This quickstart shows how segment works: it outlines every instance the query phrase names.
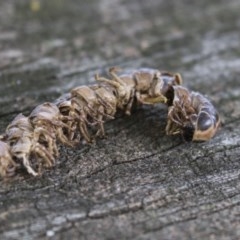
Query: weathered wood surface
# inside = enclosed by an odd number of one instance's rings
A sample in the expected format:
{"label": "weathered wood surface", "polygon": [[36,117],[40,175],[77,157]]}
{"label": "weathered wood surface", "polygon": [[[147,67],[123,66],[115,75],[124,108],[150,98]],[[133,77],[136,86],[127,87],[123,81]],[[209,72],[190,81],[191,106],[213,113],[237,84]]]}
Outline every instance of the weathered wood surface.
{"label": "weathered wood surface", "polygon": [[42,177],[36,178],[21,175],[12,182],[1,182],[0,193],[0,239],[195,239],[240,239],[240,163],[239,159],[240,121],[240,31],[240,1],[236,0],[223,1],[215,0],[190,1],[182,0],[170,0],[166,1],[152,0],[145,1],[105,0],[79,1],[67,0],[33,0],[0,1],[0,128],[1,132],[19,111],[27,114],[38,104],[52,100],[75,86],[93,83],[93,74],[112,65],[133,68],[144,66],[182,73],[185,86],[206,94],[214,101],[224,121],[224,126],[214,139],[205,143],[183,143],[180,137],[168,137],[163,133],[166,122],[166,108],[161,106],[140,108],[132,116],[119,118],[106,124],[108,139],[98,141],[93,146],[81,145],[75,149],[61,147],[61,154],[54,168],[45,172]]}

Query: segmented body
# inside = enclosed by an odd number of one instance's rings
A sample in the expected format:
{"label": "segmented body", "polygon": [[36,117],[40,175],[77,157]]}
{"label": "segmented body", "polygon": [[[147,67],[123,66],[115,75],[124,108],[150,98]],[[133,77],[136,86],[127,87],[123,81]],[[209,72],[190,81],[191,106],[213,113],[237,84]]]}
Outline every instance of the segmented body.
{"label": "segmented body", "polygon": [[[34,166],[39,165],[37,166],[43,165],[47,167],[52,167],[55,161],[53,152],[49,151],[44,142],[40,139],[42,133],[46,134],[46,132],[38,128],[34,129],[28,117],[20,114],[15,117],[15,118],[8,126],[6,130],[5,135],[6,141],[10,144],[11,155],[16,159],[24,166],[29,173],[35,176],[39,174],[34,170]],[[37,162],[31,162],[30,159],[34,154]],[[48,135],[49,139],[53,137]]]}
{"label": "segmented body", "polygon": [[65,136],[63,132],[63,128],[67,128],[71,133],[72,130],[68,125],[63,122],[66,121],[72,121],[72,120],[69,116],[65,116],[61,114],[59,109],[58,108],[54,103],[47,102],[38,106],[33,110],[29,116],[29,119],[33,125],[34,131],[38,131],[41,139],[47,143],[49,151],[54,155],[58,156],[58,153],[56,143],[57,139],[62,143],[69,146],[73,147],[74,144]]}
{"label": "segmented body", "polygon": [[0,175],[3,177],[10,177],[14,175],[17,164],[13,161],[12,156],[10,150],[10,146],[6,143],[0,140]]}
{"label": "segmented body", "polygon": [[118,76],[117,73],[120,70],[117,68],[110,68],[109,72],[111,80],[103,77],[95,76],[96,80],[109,85],[115,88],[116,92],[117,102],[117,107],[124,110],[126,114],[130,115],[132,106],[135,98],[137,102],[143,104],[166,103],[168,102],[168,95],[171,94],[172,86],[181,84],[182,82],[181,76],[178,74],[172,74],[166,72],[162,73],[158,70],[145,68],[140,68],[142,69],[128,71]]}
{"label": "segmented body", "polygon": [[[0,173],[3,177],[11,173],[12,175],[17,168],[15,160],[20,162],[27,170],[31,174],[35,176],[38,175],[34,165],[38,165],[38,173],[41,165],[50,167],[54,165],[55,159],[58,155],[58,150],[57,146],[58,142],[72,147],[77,144],[82,140],[90,143],[94,140],[96,136],[105,137],[104,122],[115,117],[117,110],[121,110],[126,114],[131,115],[133,103],[142,104],[148,104],[163,103],[169,106],[168,111],[168,121],[166,129],[167,135],[181,133],[185,138],[189,138],[189,132],[191,132],[193,140],[207,140],[214,135],[219,124],[218,116],[214,108],[208,100],[201,95],[187,90],[181,86],[182,80],[180,75],[163,72],[153,69],[143,68],[122,73],[118,75],[119,69],[115,67],[109,69],[109,79],[98,75],[94,75],[98,83],[90,86],[81,86],[73,88],[70,93],[66,94],[59,98],[53,103],[44,103],[38,106],[26,117],[20,114],[10,123],[6,130],[4,138],[8,144],[4,143],[0,141]],[[30,160],[33,154],[35,156],[36,162]]]}
{"label": "segmented body", "polygon": [[121,108],[128,116],[131,112],[134,100],[142,104],[167,103],[169,95],[173,94],[172,90],[172,86],[181,84],[182,80],[179,74],[162,73],[157,70],[145,68],[126,72],[118,76],[116,72],[120,70],[116,68],[110,68],[109,73],[111,79],[106,78],[96,75],[95,77],[99,84],[97,84],[90,86],[80,86],[72,89],[70,94],[66,95],[55,102],[63,115],[69,115],[73,120],[67,124],[73,129],[79,129],[79,135],[67,133],[71,140],[78,140],[80,135],[86,142],[92,142],[94,138],[90,135],[89,131],[95,126],[97,126],[96,136],[105,137],[104,122],[109,119],[113,119],[117,110]]}
{"label": "segmented body", "polygon": [[197,92],[191,91],[181,86],[173,86],[174,92],[174,96],[172,104],[169,108],[168,117],[168,121],[166,129],[166,134],[172,135],[180,133],[186,141],[206,141],[214,136],[220,124],[220,119],[218,114],[216,110],[210,101],[205,97],[201,94]]}

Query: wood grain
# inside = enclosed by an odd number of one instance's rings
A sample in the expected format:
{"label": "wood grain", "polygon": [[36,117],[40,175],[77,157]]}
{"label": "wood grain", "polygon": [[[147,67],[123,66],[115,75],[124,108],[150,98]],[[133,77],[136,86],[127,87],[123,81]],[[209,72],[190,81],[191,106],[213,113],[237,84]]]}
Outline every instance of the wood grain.
{"label": "wood grain", "polygon": [[240,45],[239,18],[240,2],[236,0],[223,1],[151,0],[146,1],[104,0],[81,1],[53,0],[16,0],[0,2],[0,127],[1,133],[18,112],[29,114],[36,105],[47,101],[52,101],[75,86],[94,83],[93,74],[104,71],[110,66],[118,65],[125,68],[150,67],[182,73],[185,86],[207,95],[214,102],[223,120],[223,126],[215,138],[205,143],[184,143],[180,137],[169,137],[164,134],[167,112],[165,106],[146,107],[136,110],[130,117],[120,117],[106,124],[107,139],[101,140],[90,146],[80,145],[74,149],[59,146],[61,153],[56,166],[36,179],[20,173],[19,178],[9,182],[1,181],[0,192],[0,239],[163,239],[240,239],[240,163],[239,159],[240,145],[240,82],[239,78],[240,68]]}

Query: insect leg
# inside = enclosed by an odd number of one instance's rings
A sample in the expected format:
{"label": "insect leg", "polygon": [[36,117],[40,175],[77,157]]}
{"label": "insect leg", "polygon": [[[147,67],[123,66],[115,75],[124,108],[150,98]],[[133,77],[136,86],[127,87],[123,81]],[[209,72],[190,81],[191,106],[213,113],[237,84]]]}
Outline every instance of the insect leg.
{"label": "insect leg", "polygon": [[62,128],[57,128],[57,136],[61,142],[62,143],[68,145],[66,146],[74,147],[74,146],[73,142],[69,141],[69,139],[67,139],[67,138],[64,134]]}
{"label": "insect leg", "polygon": [[177,85],[182,85],[183,81],[183,80],[180,74],[178,73],[177,73],[174,75],[175,79],[174,83]]}
{"label": "insect leg", "polygon": [[42,128],[36,128],[34,131],[34,136],[33,138],[36,143],[38,143],[39,139],[40,141],[42,140],[40,136],[42,135],[44,138],[44,140],[42,141],[46,142],[49,149],[50,153],[58,157],[59,155],[58,149],[57,149],[55,136],[52,135],[54,134],[49,134],[49,132],[46,132],[48,131]]}
{"label": "insect leg", "polygon": [[173,106],[171,107],[169,107],[168,117],[167,124],[165,130],[167,134],[168,135],[172,135],[180,133],[179,125],[180,127],[182,124],[179,118],[177,117],[178,118],[176,121],[176,115],[174,111],[175,110]]}
{"label": "insect leg", "polygon": [[113,77],[113,81],[114,80],[123,86],[127,84],[126,83],[122,81],[122,79],[115,73],[119,70],[117,69],[119,68],[113,67],[109,69],[109,74]]}
{"label": "insect leg", "polygon": [[107,115],[104,113],[104,107],[102,106],[100,106],[98,110],[99,112],[98,116],[99,124],[98,124],[100,128],[98,130],[96,134],[96,136],[105,137],[105,132],[103,122],[104,124],[103,117],[103,116]]}
{"label": "insect leg", "polygon": [[39,174],[34,170],[33,169],[30,165],[30,163],[28,157],[27,158],[25,154],[23,157],[23,163],[24,167],[26,167],[28,173],[34,175],[32,176],[36,176]]}
{"label": "insect leg", "polygon": [[167,103],[167,99],[168,100],[165,96],[161,95],[160,95],[156,97],[149,97],[149,95],[147,94],[140,94],[139,92],[137,93],[136,94],[137,99],[140,103],[145,104],[150,104],[163,103]]}
{"label": "insect leg", "polygon": [[48,151],[45,147],[38,143],[37,143],[34,149],[34,150],[38,155],[44,159],[47,164],[48,167],[50,167],[54,165],[55,163],[55,159],[52,154],[48,152]]}
{"label": "insect leg", "polygon": [[131,115],[131,111],[134,99],[134,91],[131,91],[130,101],[128,103],[125,109],[125,114],[129,116]]}
{"label": "insect leg", "polygon": [[88,132],[88,130],[85,123],[81,121],[80,121],[78,125],[79,125],[79,130],[85,140],[89,143],[91,143],[93,141]]}

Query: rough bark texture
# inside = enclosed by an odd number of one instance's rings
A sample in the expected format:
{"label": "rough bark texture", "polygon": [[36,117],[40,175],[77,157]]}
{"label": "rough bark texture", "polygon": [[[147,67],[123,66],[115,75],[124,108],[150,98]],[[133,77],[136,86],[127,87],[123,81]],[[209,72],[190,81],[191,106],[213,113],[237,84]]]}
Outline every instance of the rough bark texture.
{"label": "rough bark texture", "polygon": [[61,154],[55,167],[36,179],[25,174],[10,182],[1,181],[0,192],[0,239],[7,239],[179,239],[240,239],[240,163],[239,159],[240,121],[240,59],[240,31],[240,0],[203,0],[199,1],[173,0],[164,1],[160,0],[93,0],[89,1],[59,0],[13,0],[0,2],[0,127],[1,133],[19,111],[27,114],[37,105],[46,101],[50,101],[77,85],[94,83],[93,74],[114,65],[118,65],[124,68],[135,68],[143,66],[182,73],[185,86],[208,95],[213,100],[225,124],[215,138],[205,143],[184,143],[180,137],[170,137],[163,134],[166,123],[166,108],[162,106],[146,107],[137,110],[129,117],[121,117],[106,124],[108,139],[98,140],[93,146],[79,145],[75,150],[61,146]]}

